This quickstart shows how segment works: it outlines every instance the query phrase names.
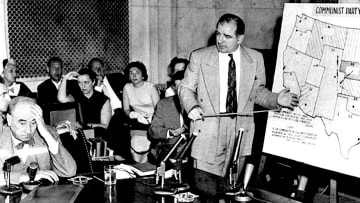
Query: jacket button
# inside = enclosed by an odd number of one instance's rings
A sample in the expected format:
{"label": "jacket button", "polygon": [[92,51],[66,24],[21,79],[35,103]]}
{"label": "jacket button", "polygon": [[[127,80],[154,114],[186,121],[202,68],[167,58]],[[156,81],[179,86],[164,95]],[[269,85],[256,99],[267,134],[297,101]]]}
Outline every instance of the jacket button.
{"label": "jacket button", "polygon": [[198,132],[201,133],[201,130],[199,128]]}
{"label": "jacket button", "polygon": [[200,102],[203,102],[203,99],[200,99]]}

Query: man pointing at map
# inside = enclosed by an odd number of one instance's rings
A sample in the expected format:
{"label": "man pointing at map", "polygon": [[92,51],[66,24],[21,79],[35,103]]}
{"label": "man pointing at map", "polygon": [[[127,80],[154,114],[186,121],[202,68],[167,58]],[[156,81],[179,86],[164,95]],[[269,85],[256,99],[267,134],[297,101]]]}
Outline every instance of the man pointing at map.
{"label": "man pointing at map", "polygon": [[[226,188],[226,176],[233,151],[238,129],[243,128],[244,132],[240,150],[239,170],[243,167],[246,156],[251,154],[255,127],[252,112],[255,103],[270,109],[278,109],[282,107],[292,109],[298,105],[298,99],[296,94],[290,93],[289,89],[285,89],[277,93],[273,93],[265,88],[266,81],[264,64],[262,55],[258,52],[242,45],[245,27],[244,22],[238,16],[231,14],[223,14],[216,25],[216,46],[211,46],[194,51],[191,55],[189,64],[179,90],[180,99],[191,120],[191,133],[196,131],[198,135],[192,146],[191,155],[194,159],[194,187],[204,196],[208,195],[210,199],[217,199]],[[223,115],[221,116],[203,116],[210,115]]]}

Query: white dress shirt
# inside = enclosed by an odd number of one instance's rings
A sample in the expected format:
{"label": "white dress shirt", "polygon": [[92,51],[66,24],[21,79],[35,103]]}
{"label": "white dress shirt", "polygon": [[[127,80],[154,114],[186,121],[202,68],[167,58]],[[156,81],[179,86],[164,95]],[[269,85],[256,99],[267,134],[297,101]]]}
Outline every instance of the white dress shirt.
{"label": "white dress shirt", "polygon": [[[228,89],[228,67],[230,59],[230,57],[228,53],[220,53],[219,51],[219,68],[220,88],[220,112],[226,112],[226,101]],[[235,62],[236,68],[236,86],[237,98],[239,94],[240,73],[240,45],[236,51],[231,54],[233,54],[233,58]]]}

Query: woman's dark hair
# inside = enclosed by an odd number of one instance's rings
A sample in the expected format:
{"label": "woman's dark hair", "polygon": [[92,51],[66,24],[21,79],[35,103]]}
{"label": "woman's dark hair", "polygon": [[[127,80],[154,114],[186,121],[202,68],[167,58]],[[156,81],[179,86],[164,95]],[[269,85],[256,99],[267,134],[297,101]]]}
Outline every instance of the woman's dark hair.
{"label": "woman's dark hair", "polygon": [[134,67],[138,68],[142,73],[143,79],[145,82],[148,78],[147,70],[145,66],[142,62],[138,61],[134,61],[136,62],[130,62],[126,67],[124,71],[125,76],[129,79],[129,74],[130,68]]}
{"label": "woman's dark hair", "polygon": [[179,63],[184,63],[185,67],[186,68],[189,63],[189,61],[187,59],[174,57],[171,61],[169,65],[170,71],[170,76],[174,75],[175,65]]}
{"label": "woman's dark hair", "polygon": [[96,73],[91,70],[86,68],[83,68],[79,70],[78,73],[80,75],[88,75],[91,80],[94,81],[95,81],[96,77]]}

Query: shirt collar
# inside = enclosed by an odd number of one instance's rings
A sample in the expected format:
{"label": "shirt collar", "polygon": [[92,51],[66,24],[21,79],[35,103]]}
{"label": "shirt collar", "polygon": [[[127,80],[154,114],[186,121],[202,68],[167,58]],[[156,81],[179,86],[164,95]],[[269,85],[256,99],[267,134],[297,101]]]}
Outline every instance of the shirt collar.
{"label": "shirt collar", "polygon": [[50,79],[51,81],[57,88],[58,89],[61,83],[62,79],[59,80],[59,82],[53,81],[55,80]]}
{"label": "shirt collar", "polygon": [[219,52],[220,57],[221,55],[226,56],[224,55],[228,56],[229,54],[233,54],[233,58],[239,58],[240,56],[240,46],[241,48],[240,44],[238,47],[234,52],[230,53],[223,53]]}
{"label": "shirt collar", "polygon": [[15,138],[11,130],[11,138],[14,145],[15,146],[16,146],[22,142],[22,141],[19,140]]}

